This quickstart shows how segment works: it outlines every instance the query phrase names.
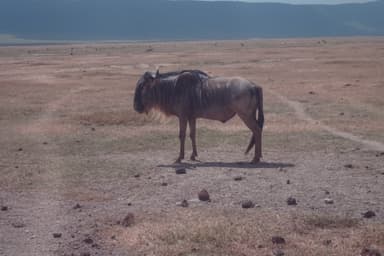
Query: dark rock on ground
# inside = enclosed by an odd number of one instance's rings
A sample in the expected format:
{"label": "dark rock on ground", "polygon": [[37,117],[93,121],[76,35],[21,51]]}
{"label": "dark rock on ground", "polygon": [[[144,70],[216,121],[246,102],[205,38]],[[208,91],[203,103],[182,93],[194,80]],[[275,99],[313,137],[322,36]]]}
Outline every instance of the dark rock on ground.
{"label": "dark rock on ground", "polygon": [[61,238],[62,236],[62,234],[60,233],[53,233],[53,237],[56,238]]}
{"label": "dark rock on ground", "polygon": [[284,238],[280,236],[273,236],[271,239],[273,244],[285,244],[286,242]]}
{"label": "dark rock on ground", "polygon": [[8,209],[8,207],[6,206],[1,206],[1,211],[7,211]]}
{"label": "dark rock on ground", "polygon": [[209,201],[210,199],[209,192],[208,194],[207,190],[204,189],[202,190],[198,193],[198,199],[201,201]]}
{"label": "dark rock on ground", "polygon": [[250,200],[246,200],[241,203],[242,207],[242,208],[247,209],[256,207],[255,206],[255,204]]}
{"label": "dark rock on ground", "polygon": [[125,227],[128,227],[133,225],[134,223],[134,217],[133,213],[128,213],[125,218],[121,221],[121,225]]}
{"label": "dark rock on ground", "polygon": [[287,204],[290,205],[297,205],[297,202],[295,198],[291,197],[290,196],[287,200]]}
{"label": "dark rock on ground", "polygon": [[364,214],[363,212],[363,217],[366,218],[371,218],[376,216],[375,212],[374,212],[370,210],[368,212],[367,210]]}
{"label": "dark rock on ground", "polygon": [[24,223],[20,221],[15,221],[17,222],[13,222],[12,225],[14,228],[22,228],[26,226],[25,223]]}
{"label": "dark rock on ground", "polygon": [[84,239],[83,242],[87,244],[93,244],[94,243],[93,239],[92,239],[88,237]]}
{"label": "dark rock on ground", "polygon": [[188,201],[184,199],[181,203],[180,206],[183,207],[188,207],[189,205]]}
{"label": "dark rock on ground", "polygon": [[382,255],[378,250],[370,248],[364,248],[361,253],[360,255],[363,256],[380,256]]}
{"label": "dark rock on ground", "polygon": [[243,177],[241,176],[238,176],[234,177],[235,182],[236,181],[240,181],[243,180]]}
{"label": "dark rock on ground", "polygon": [[354,167],[352,164],[345,164],[344,166],[345,168],[349,168],[350,169]]}
{"label": "dark rock on ground", "polygon": [[74,209],[80,209],[81,207],[81,205],[77,203],[73,208]]}

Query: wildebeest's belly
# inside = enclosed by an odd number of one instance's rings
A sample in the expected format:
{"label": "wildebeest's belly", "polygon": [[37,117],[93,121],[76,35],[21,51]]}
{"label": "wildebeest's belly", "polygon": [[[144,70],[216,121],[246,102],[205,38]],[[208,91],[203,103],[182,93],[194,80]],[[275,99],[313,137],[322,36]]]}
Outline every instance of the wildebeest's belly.
{"label": "wildebeest's belly", "polygon": [[197,117],[199,118],[203,118],[207,119],[216,120],[223,122],[225,122],[232,118],[232,117],[237,113],[229,109],[220,107],[211,107],[206,109],[202,112],[198,113]]}

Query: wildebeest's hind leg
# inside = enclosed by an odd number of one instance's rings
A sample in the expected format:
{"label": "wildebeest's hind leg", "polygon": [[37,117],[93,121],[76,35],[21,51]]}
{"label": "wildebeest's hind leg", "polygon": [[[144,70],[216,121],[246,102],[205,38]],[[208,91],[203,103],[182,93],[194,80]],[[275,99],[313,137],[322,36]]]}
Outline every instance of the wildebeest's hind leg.
{"label": "wildebeest's hind leg", "polygon": [[251,114],[252,115],[247,115],[239,113],[238,114],[239,116],[247,126],[252,132],[252,137],[248,147],[247,150],[248,152],[253,146],[254,143],[255,147],[255,152],[254,157],[252,161],[252,163],[256,163],[260,162],[261,154],[262,150],[261,146],[262,142],[261,140],[262,138],[261,133],[262,135],[262,130],[258,125],[256,120],[255,115]]}
{"label": "wildebeest's hind leg", "polygon": [[189,119],[190,137],[192,145],[192,150],[193,150],[192,154],[190,158],[193,161],[195,161],[197,156],[198,156],[197,152],[196,139],[196,120],[195,118],[191,118]]}
{"label": "wildebeest's hind leg", "polygon": [[180,147],[179,156],[176,160],[176,161],[174,162],[179,163],[184,159],[185,143],[186,132],[187,124],[187,119],[180,117],[179,120],[179,133]]}

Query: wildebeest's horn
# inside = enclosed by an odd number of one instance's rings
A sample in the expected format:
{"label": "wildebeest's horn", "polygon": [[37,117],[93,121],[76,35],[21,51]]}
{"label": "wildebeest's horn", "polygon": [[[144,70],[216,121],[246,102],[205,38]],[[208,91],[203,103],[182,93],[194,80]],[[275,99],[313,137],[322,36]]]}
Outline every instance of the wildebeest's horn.
{"label": "wildebeest's horn", "polygon": [[159,69],[157,69],[155,77],[156,78],[160,77],[159,76]]}

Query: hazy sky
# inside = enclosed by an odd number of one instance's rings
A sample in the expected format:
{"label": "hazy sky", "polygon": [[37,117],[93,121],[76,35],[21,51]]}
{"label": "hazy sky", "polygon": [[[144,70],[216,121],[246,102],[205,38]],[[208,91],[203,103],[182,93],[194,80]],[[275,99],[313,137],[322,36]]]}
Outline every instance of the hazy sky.
{"label": "hazy sky", "polygon": [[[278,2],[282,3],[301,4],[333,4],[352,3],[358,3],[369,2],[369,0],[230,0],[233,1],[254,2]],[[216,0],[205,0],[208,1],[218,1]]]}

